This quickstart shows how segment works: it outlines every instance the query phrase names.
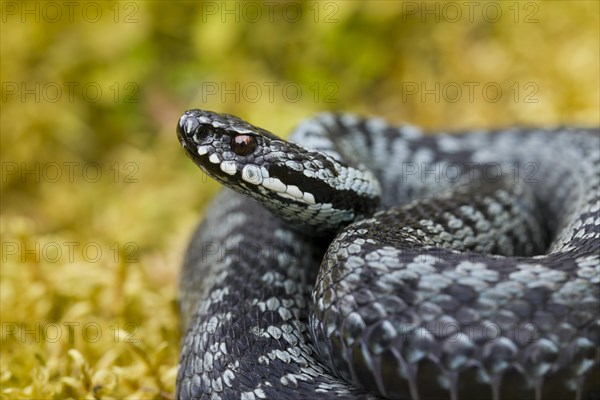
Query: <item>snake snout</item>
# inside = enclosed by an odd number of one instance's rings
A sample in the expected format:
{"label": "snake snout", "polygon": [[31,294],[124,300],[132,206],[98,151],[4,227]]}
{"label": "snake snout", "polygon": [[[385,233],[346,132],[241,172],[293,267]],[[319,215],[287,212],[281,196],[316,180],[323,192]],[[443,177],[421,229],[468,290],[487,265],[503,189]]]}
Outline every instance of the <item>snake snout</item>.
{"label": "snake snout", "polygon": [[185,112],[180,118],[176,129],[178,138],[181,143],[185,148],[188,142],[193,139],[193,135],[196,133],[200,123],[197,116],[192,112],[195,110],[191,110]]}
{"label": "snake snout", "polygon": [[176,129],[178,138],[183,147],[187,149],[196,147],[199,144],[203,143],[210,134],[212,130],[212,120],[210,117],[210,113],[197,109],[186,111],[180,118]]}

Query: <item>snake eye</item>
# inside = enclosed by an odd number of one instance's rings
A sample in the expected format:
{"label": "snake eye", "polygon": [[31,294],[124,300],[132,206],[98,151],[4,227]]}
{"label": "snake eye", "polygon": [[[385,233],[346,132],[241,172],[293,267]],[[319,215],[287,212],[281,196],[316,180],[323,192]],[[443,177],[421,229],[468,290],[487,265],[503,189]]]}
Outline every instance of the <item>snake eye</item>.
{"label": "snake eye", "polygon": [[257,146],[257,142],[255,137],[248,135],[238,135],[233,138],[231,144],[231,148],[234,153],[241,156],[246,156],[250,154],[255,150]]}

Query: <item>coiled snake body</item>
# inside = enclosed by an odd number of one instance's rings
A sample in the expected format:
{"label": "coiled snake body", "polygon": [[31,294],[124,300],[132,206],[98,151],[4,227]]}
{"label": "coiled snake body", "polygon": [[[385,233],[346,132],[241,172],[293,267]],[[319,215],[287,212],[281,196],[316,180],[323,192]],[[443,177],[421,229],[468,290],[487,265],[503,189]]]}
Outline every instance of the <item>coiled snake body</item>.
{"label": "coiled snake body", "polygon": [[353,115],[322,114],[299,125],[288,142],[233,116],[191,109],[179,119],[177,134],[189,157],[213,178],[240,193],[225,189],[216,197],[189,245],[181,277],[181,309],[185,329],[177,381],[177,398],[238,399],[494,398],[590,398],[597,395],[599,363],[600,201],[600,137],[598,129],[557,128],[423,135],[418,128],[407,125],[394,127],[377,118],[364,119]]}

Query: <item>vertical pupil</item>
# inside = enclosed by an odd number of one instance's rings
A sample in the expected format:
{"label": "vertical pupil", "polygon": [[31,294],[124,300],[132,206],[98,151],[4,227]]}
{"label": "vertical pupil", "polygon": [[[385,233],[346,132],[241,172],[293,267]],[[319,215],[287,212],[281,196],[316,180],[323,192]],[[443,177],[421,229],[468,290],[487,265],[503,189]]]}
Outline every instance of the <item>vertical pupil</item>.
{"label": "vertical pupil", "polygon": [[234,137],[232,145],[232,149],[236,154],[244,156],[252,153],[256,149],[257,145],[256,140],[254,137],[247,135],[239,135]]}

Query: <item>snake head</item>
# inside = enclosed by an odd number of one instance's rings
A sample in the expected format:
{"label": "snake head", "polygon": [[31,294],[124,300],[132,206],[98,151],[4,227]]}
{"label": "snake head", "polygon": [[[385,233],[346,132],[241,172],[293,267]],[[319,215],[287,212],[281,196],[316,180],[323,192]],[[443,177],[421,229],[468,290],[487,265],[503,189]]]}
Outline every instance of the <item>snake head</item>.
{"label": "snake head", "polygon": [[272,135],[267,132],[231,115],[202,110],[194,109],[185,112],[179,120],[177,127],[177,136],[188,156],[203,170],[213,178],[222,183],[235,189],[240,183],[240,176],[244,166],[262,163],[262,155],[265,144],[265,134]]}
{"label": "snake head", "polygon": [[[310,194],[305,196],[298,188],[295,182],[284,182],[291,179],[294,171],[285,165],[294,159],[305,160],[307,151],[299,146],[281,139],[269,132],[231,115],[195,109],[186,111],[179,120],[177,128],[177,135],[188,156],[203,170],[213,178],[231,188],[256,198],[260,201],[269,201],[271,197],[314,203],[314,199]],[[333,174],[337,173],[333,166],[329,166]]]}
{"label": "snake head", "polygon": [[216,147],[229,147],[236,154],[242,156],[248,156],[257,148],[257,128],[234,116],[226,114],[220,114],[209,111],[194,109],[185,112],[180,119],[177,126],[177,135],[183,147],[188,151],[193,148],[197,148],[200,153],[200,147],[213,144]]}
{"label": "snake head", "polygon": [[374,177],[366,171],[355,170],[327,154],[283,140],[266,130],[250,124],[232,115],[194,109],[185,112],[177,123],[177,135],[189,158],[211,177],[228,187],[257,200],[287,221],[310,226],[306,231],[314,231],[314,227],[322,228],[324,220],[331,220],[335,228],[342,223],[348,223],[358,215],[365,215],[374,210],[378,201],[379,186]]}

